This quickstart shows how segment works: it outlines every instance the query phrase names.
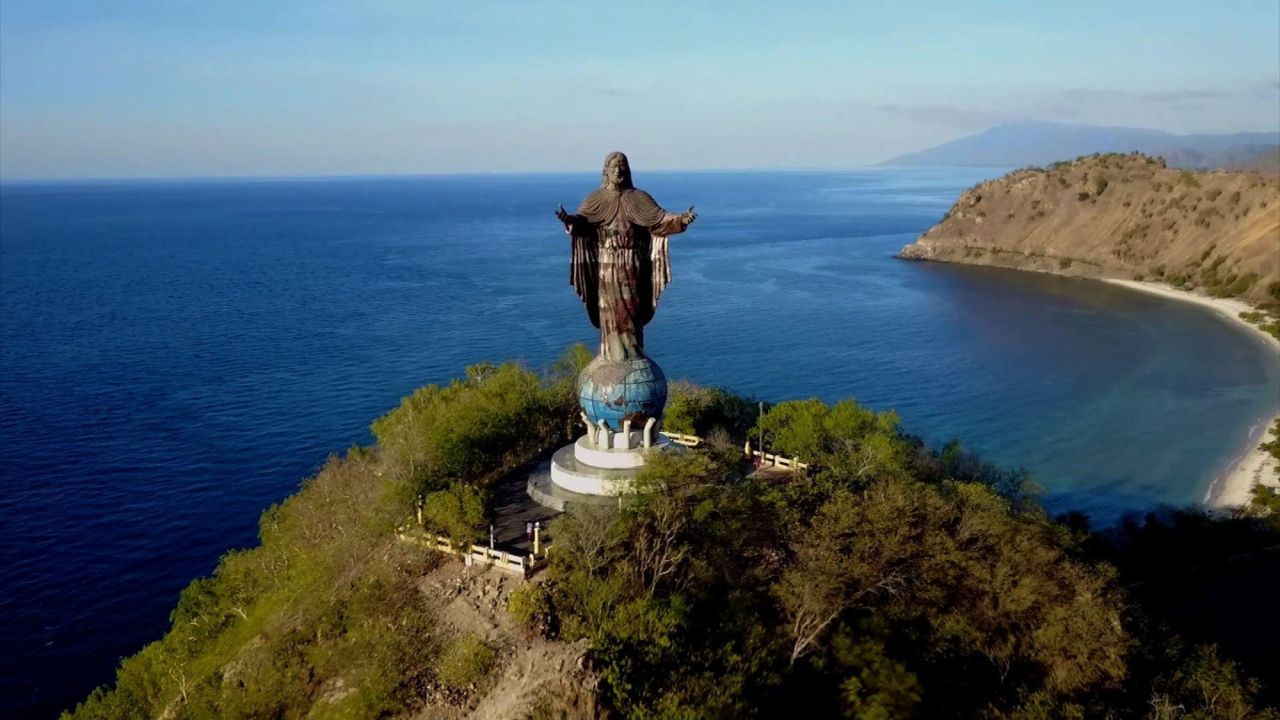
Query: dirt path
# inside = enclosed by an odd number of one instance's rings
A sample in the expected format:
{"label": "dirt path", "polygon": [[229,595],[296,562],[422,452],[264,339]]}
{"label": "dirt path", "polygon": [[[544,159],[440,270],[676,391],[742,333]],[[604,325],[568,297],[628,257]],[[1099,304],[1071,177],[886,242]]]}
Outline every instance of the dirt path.
{"label": "dirt path", "polygon": [[452,562],[424,577],[419,587],[427,598],[442,603],[440,618],[442,634],[451,636],[474,634],[484,639],[497,653],[493,674],[460,705],[447,704],[442,697],[413,716],[416,720],[523,720],[532,716],[536,705],[551,710],[551,717],[578,718],[596,717],[592,710],[595,687],[595,678],[582,667],[586,642],[566,643],[532,637],[515,623],[506,610],[511,592],[523,582],[493,569],[469,569]]}

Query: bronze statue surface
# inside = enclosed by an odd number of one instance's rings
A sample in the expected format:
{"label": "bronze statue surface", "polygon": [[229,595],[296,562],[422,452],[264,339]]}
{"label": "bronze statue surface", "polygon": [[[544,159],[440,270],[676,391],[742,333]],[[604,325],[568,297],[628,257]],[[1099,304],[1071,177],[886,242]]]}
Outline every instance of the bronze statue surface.
{"label": "bronze statue surface", "polygon": [[696,218],[693,208],[678,214],[667,212],[647,193],[633,186],[628,160],[624,154],[615,151],[606,157],[601,187],[588,195],[574,214],[567,213],[562,205],[557,213],[571,239],[570,282],[583,302],[593,325],[600,329],[600,357],[609,361],[635,360],[644,357],[643,327],[652,319],[661,294],[671,279],[668,236],[683,232]]}

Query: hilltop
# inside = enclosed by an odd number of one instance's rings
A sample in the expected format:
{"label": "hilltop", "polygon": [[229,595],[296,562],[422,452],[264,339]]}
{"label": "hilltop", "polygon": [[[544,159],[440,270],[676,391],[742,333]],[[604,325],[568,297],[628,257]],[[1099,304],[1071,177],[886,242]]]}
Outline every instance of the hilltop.
{"label": "hilltop", "polygon": [[[472,366],[462,380],[418,390],[372,425],[378,445],[333,457],[298,493],[262,514],[259,546],[227,553],[212,576],[196,580],[179,595],[169,632],[122,662],[114,683],[97,689],[66,718],[670,718],[803,716],[985,718],[1114,717],[1280,717],[1265,707],[1276,695],[1249,677],[1264,673],[1276,642],[1276,624],[1259,622],[1276,590],[1277,495],[1259,496],[1269,504],[1217,519],[1194,512],[1155,514],[1106,536],[1090,533],[1082,516],[1053,521],[1034,502],[1025,471],[1000,469],[951,443],[934,451],[903,431],[894,413],[812,399],[771,404],[761,416],[754,399],[675,382],[665,421],[668,429],[707,439],[689,452],[651,455],[638,495],[618,506],[582,506],[551,522],[548,564],[531,583],[464,566],[458,559],[408,541],[422,531],[444,534],[460,547],[481,539],[498,511],[490,490],[519,467],[574,433],[574,379],[591,355],[577,348],[543,376],[508,364]],[[810,462],[789,476],[751,474],[740,444],[745,436],[763,437],[766,447]]]}
{"label": "hilltop", "polygon": [[1260,156],[1280,145],[1280,132],[1178,135],[1155,129],[1099,126],[1041,121],[1024,121],[999,125],[979,133],[919,151],[895,157],[879,164],[887,166],[946,166],[1013,167],[1042,164],[1095,152],[1140,152],[1164,157],[1169,164],[1177,167],[1200,168],[1236,166]]}
{"label": "hilltop", "polygon": [[1200,289],[1216,297],[1238,297],[1254,303],[1280,302],[1280,176],[1251,172],[1170,170],[1163,160],[1139,154],[1101,154],[1039,168],[1020,169],[966,190],[941,221],[900,252],[902,258],[999,266],[1089,277],[1160,280],[1181,288]]}

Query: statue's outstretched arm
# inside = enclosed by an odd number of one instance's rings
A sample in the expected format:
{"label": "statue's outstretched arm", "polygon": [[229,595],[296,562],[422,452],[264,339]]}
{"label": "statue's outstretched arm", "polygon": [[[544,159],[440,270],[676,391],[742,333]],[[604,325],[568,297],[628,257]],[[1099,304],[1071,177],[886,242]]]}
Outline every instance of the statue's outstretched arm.
{"label": "statue's outstretched arm", "polygon": [[676,213],[664,212],[663,220],[655,227],[650,229],[653,234],[666,236],[681,233],[696,219],[697,215],[692,206],[688,210],[682,213]]}
{"label": "statue's outstretched arm", "polygon": [[564,224],[566,233],[573,236],[574,226],[584,219],[579,215],[571,214],[567,212],[565,208],[561,205],[556,212],[556,217]]}

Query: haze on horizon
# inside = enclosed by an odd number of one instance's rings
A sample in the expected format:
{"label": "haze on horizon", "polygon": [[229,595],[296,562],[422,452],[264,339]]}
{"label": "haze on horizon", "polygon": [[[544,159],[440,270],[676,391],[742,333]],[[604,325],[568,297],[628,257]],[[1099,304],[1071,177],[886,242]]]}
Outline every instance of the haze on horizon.
{"label": "haze on horizon", "polygon": [[1072,3],[1051,7],[1038,3],[932,3],[915,7],[737,3],[613,5],[511,0],[491,3],[294,2],[217,4],[190,2],[115,3],[2,0],[0,4],[0,179],[251,176],[594,170],[607,150],[624,149],[638,169],[821,168],[863,166],[1021,118],[1154,128],[1180,133],[1280,130],[1280,1]]}

